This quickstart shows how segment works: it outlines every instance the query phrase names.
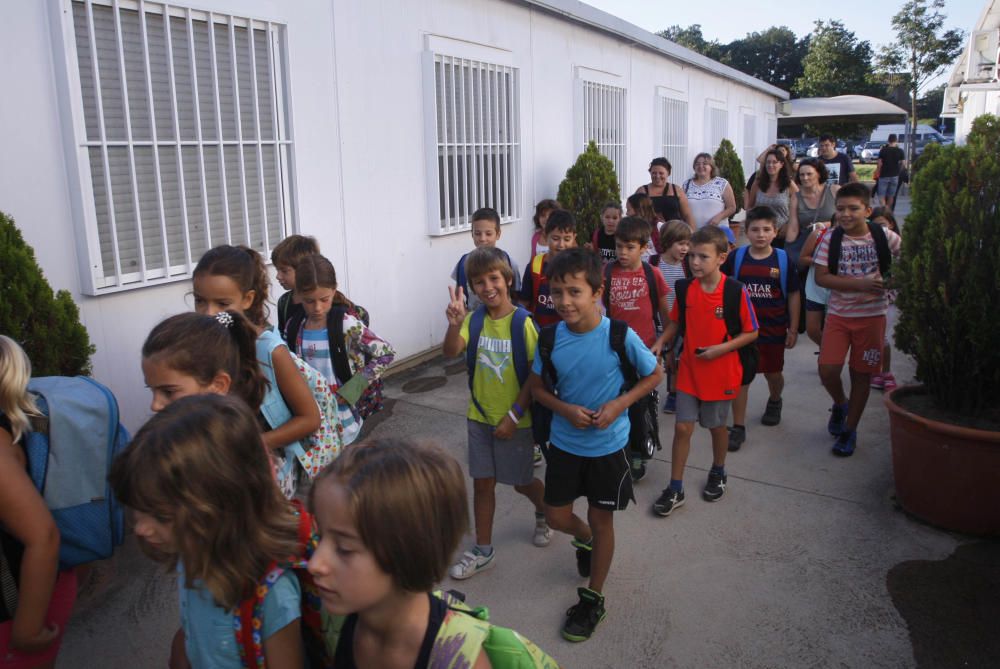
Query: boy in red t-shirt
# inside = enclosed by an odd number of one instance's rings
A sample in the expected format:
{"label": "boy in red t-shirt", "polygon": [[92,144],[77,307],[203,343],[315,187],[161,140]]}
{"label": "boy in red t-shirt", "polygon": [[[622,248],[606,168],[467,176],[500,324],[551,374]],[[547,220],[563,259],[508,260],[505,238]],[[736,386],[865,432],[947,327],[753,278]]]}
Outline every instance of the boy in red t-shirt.
{"label": "boy in red t-shirt", "polygon": [[549,292],[549,283],[545,273],[547,266],[556,255],[562,251],[576,246],[576,222],[574,216],[569,211],[558,209],[551,212],[545,224],[544,233],[548,249],[546,253],[536,255],[525,269],[518,300],[532,315],[534,322],[540,327],[558,323],[561,319],[555,309],[554,304]]}
{"label": "boy in red t-shirt", "polygon": [[[660,272],[642,260],[643,251],[647,248],[650,238],[650,225],[643,219],[636,217],[626,217],[618,224],[614,233],[617,261],[606,265],[604,272],[605,282],[604,305],[609,318],[624,321],[639,337],[655,356],[659,356],[667,341],[665,331],[658,336],[658,322],[667,324],[669,318],[668,295],[669,289]],[[642,479],[646,471],[646,466],[642,455],[643,449],[634,444],[629,445],[637,447],[631,449],[631,471],[634,482]],[[652,395],[652,406],[659,408],[658,394],[654,388]]]}
{"label": "boy in red t-shirt", "polygon": [[[727,480],[724,466],[728,443],[727,419],[731,402],[739,394],[743,372],[738,350],[757,339],[759,327],[745,287],[740,289],[739,312],[742,333],[731,339],[726,325],[724,297],[726,277],[719,271],[729,252],[725,233],[719,227],[707,226],[694,233],[688,255],[693,277],[684,295],[686,305],[683,349],[678,367],[676,423],[672,447],[671,482],[652,506],[655,514],[666,517],[685,501],[682,481],[695,420],[712,433],[713,462],[703,494],[704,499],[714,502],[724,496]],[[670,322],[663,334],[669,339],[678,334],[679,300],[675,300],[669,316]],[[668,364],[674,363],[672,352]]]}

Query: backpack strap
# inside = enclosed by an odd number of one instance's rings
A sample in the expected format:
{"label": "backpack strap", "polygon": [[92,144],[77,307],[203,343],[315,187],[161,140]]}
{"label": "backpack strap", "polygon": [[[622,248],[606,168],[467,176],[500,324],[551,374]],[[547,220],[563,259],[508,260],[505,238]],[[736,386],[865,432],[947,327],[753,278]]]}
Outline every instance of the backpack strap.
{"label": "backpack strap", "polygon": [[779,268],[780,281],[783,299],[787,302],[788,298],[787,284],[788,282],[788,254],[781,248],[775,250],[777,257]]}
{"label": "backpack strap", "polygon": [[733,273],[731,278],[739,280],[739,272],[742,265],[749,250],[749,246],[743,246],[738,248],[734,256],[733,269]]}
{"label": "backpack strap", "polygon": [[537,353],[540,357],[542,361],[542,372],[541,377],[546,386],[550,391],[554,392],[558,381],[558,377],[557,372],[552,361],[552,355],[554,348],[558,323],[544,327],[540,330],[537,345]]}
{"label": "backpack strap", "polygon": [[285,333],[286,339],[286,343],[291,351],[297,354],[301,354],[301,348],[299,340],[299,335],[305,320],[305,314],[298,312],[291,316],[286,325],[286,329]]}
{"label": "backpack strap", "polygon": [[[469,328],[469,340],[466,346],[466,359],[470,397],[473,404],[485,420],[489,420],[485,411],[475,396],[473,389],[479,339],[484,325],[486,314],[486,305],[481,305],[470,315]],[[513,336],[513,324],[512,326],[512,338]]]}
{"label": "backpack strap", "polygon": [[828,269],[830,274],[835,275],[839,272],[839,262],[841,251],[842,241],[844,234],[844,229],[838,226],[831,231],[830,235],[828,253]]}
{"label": "backpack strap", "polygon": [[610,291],[612,279],[614,263],[608,262],[610,263],[605,264],[603,271],[604,277],[604,289],[602,299],[606,313],[610,315]]}
{"label": "backpack strap", "polygon": [[470,289],[467,279],[465,268],[465,262],[468,256],[468,253],[461,257],[455,269],[456,277],[456,288],[460,287],[464,290],[466,307],[468,305],[468,297]]}
{"label": "backpack strap", "polygon": [[530,314],[522,307],[516,306],[511,321],[511,339],[513,363],[519,386],[523,387],[530,373],[530,363],[527,352],[527,347],[524,334],[525,330],[525,324]]}
{"label": "backpack strap", "polygon": [[741,301],[743,298],[744,287],[742,283],[727,276],[724,280],[723,293],[723,312],[728,336],[727,340],[737,337],[742,333],[742,326],[740,314],[741,310]]}
{"label": "backpack strap", "polygon": [[617,355],[619,359],[619,363],[624,379],[623,392],[628,390],[635,386],[639,379],[638,373],[628,356],[626,348],[626,339],[629,327],[626,322],[615,319],[610,319],[610,327],[609,342],[612,349]]}
{"label": "backpack strap", "polygon": [[346,349],[346,343],[344,331],[344,319],[348,313],[348,309],[343,305],[335,304],[328,313],[327,322],[328,338],[331,360],[335,373],[341,385],[346,383],[352,376],[350,365]]}
{"label": "backpack strap", "polygon": [[651,303],[654,326],[657,331],[662,328],[662,323],[659,312],[659,302],[660,298],[655,273],[659,271],[655,268],[654,261],[658,264],[658,255],[650,256],[650,262],[643,261],[642,265]]}
{"label": "backpack strap", "polygon": [[884,229],[881,225],[868,221],[867,224],[875,245],[878,259],[879,269],[883,277],[888,276],[891,268],[892,259],[887,236]]}
{"label": "backpack strap", "polygon": [[688,290],[693,279],[687,278],[675,280],[675,303],[677,307],[678,315],[678,336],[682,336],[685,334],[686,320],[686,299]]}

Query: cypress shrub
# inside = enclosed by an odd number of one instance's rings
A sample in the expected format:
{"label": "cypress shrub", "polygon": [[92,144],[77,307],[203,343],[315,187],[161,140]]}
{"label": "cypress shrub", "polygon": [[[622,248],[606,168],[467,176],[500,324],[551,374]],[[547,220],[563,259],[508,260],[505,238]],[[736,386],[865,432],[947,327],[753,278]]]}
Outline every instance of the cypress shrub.
{"label": "cypress shrub", "polygon": [[743,197],[746,181],[741,161],[732,144],[728,139],[723,139],[714,156],[714,161],[720,175],[728,181],[733,191],[738,212],[742,209]]}
{"label": "cypress shrub", "polygon": [[916,374],[937,408],[971,420],[1000,421],[1000,347],[996,342],[1000,297],[1000,159],[996,150],[1000,143],[1000,118],[988,115],[976,119],[965,146],[927,146],[912,182],[911,208],[902,231],[902,256],[894,265],[893,282],[900,292],[896,303],[900,312],[894,338],[898,348],[914,357],[917,365]]}
{"label": "cypress shrub", "polygon": [[575,162],[567,171],[564,179],[559,186],[557,198],[563,207],[573,213],[577,221],[577,241],[580,246],[590,242],[593,232],[600,223],[600,217],[603,207],[610,202],[621,203],[621,191],[612,161],[600,153],[595,142],[591,141],[585,151],[579,155]]}
{"label": "cypress shrub", "polygon": [[78,309],[68,291],[62,290],[54,293],[37,262],[32,248],[24,241],[12,218],[0,211],[0,314],[0,332],[19,342],[31,360],[33,376],[64,375],[69,376],[90,374],[90,357],[95,350],[84,327],[80,322]]}

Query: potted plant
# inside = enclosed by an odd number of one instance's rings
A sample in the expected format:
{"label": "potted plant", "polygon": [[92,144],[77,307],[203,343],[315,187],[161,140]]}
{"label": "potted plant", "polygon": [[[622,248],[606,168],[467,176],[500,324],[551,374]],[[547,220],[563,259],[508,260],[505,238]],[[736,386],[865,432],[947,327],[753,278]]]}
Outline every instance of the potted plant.
{"label": "potted plant", "polygon": [[736,211],[730,218],[730,227],[733,231],[735,238],[739,238],[741,224],[732,218],[743,209],[743,197],[745,189],[745,176],[742,163],[732,143],[727,139],[723,139],[713,158],[720,175],[728,181],[733,191],[736,204]]}
{"label": "potted plant", "polygon": [[594,141],[590,141],[585,151],[579,155],[574,164],[567,170],[565,178],[559,185],[557,199],[563,207],[575,215],[577,223],[577,241],[579,246],[583,246],[591,241],[594,230],[600,223],[600,217],[604,206],[610,202],[621,203],[621,191],[612,161],[602,154]]}
{"label": "potted plant", "polygon": [[922,385],[899,387],[887,396],[897,501],[906,511],[938,527],[974,534],[1000,535],[1000,348],[996,341],[1000,319],[1000,158],[995,147],[1000,146],[1000,118],[984,115],[975,121],[965,146],[929,146],[921,158],[912,185],[911,211],[905,219],[901,257],[894,266],[892,281],[898,292],[899,318],[894,337],[898,348],[916,359],[916,376]]}

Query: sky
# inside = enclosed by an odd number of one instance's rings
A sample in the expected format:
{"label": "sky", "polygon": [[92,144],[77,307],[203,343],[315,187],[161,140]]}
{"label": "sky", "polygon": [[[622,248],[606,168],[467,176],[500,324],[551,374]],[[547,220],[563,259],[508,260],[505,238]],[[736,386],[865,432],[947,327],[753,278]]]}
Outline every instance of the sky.
{"label": "sky", "polygon": [[[752,32],[759,32],[773,26],[788,26],[799,38],[810,33],[816,19],[838,19],[861,40],[869,40],[876,54],[881,46],[894,40],[890,18],[903,6],[903,0],[798,0],[781,4],[748,0],[703,0],[699,1],[657,0],[583,0],[588,4],[625,20],[651,32],[656,32],[675,24],[683,27],[700,23],[705,38],[726,43]],[[989,0],[946,0],[943,12],[946,17],[945,28],[959,28],[967,33],[972,29]],[[946,67],[946,72],[936,83],[942,83],[951,69]]]}

